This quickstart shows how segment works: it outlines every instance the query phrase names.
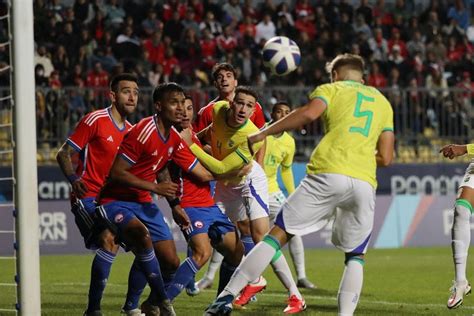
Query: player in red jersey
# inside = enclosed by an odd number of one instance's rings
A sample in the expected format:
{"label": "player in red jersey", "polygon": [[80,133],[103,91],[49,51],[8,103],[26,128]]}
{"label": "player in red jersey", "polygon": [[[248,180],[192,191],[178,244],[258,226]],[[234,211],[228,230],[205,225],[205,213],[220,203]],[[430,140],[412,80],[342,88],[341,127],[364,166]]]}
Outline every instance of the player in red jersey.
{"label": "player in red jersey", "polygon": [[[151,288],[150,296],[141,308],[165,315],[174,315],[174,311],[166,293],[158,261],[165,272],[170,276],[179,267],[179,260],[171,233],[158,207],[152,203],[151,192],[173,198],[178,186],[171,182],[155,182],[157,175],[164,167],[170,159],[184,170],[202,181],[211,181],[213,177],[197,160],[183,141],[173,125],[180,123],[184,107],[184,93],[182,87],[174,83],[166,83],[158,86],[152,94],[157,114],[141,120],[124,139],[110,172],[109,178],[100,195],[98,213],[116,232],[118,239],[123,242],[135,253],[136,257],[129,276],[129,288],[125,305],[123,311],[128,315],[137,315],[140,311],[138,307],[138,300],[147,281]],[[184,230],[190,228],[189,218],[179,205],[180,201],[176,198],[170,201],[175,221]]]}
{"label": "player in red jersey", "polygon": [[[182,291],[184,286],[189,284],[197,272],[208,260],[214,248],[224,256],[224,261],[221,267],[219,283],[219,292],[223,289],[236,267],[240,263],[244,250],[243,246],[235,232],[235,227],[230,220],[217,206],[212,196],[209,182],[199,181],[188,173],[179,169],[172,165],[170,171],[174,180],[178,181],[181,185],[180,195],[181,203],[191,222],[191,227],[183,233],[192,252],[179,267],[173,280],[167,290],[170,300],[174,299]],[[194,113],[191,97],[187,96],[182,120],[179,129],[190,129]],[[202,147],[194,131],[192,136],[197,144]],[[244,169],[238,172],[246,172]]]}
{"label": "player in red jersey", "polygon": [[[92,264],[88,305],[85,315],[100,315],[100,303],[112,263],[118,250],[118,246],[114,242],[114,237],[108,230],[104,230],[97,239],[95,238],[93,215],[95,211],[95,199],[101,188],[113,162],[115,156],[124,136],[132,126],[126,119],[127,115],[133,113],[137,106],[138,98],[137,78],[133,75],[124,73],[119,75],[112,79],[109,93],[112,103],[110,107],[89,113],[80,121],[72,134],[61,147],[56,158],[61,169],[72,185],[71,202],[75,221],[84,239],[86,247],[90,249],[98,249]],[[70,156],[78,151],[80,157],[78,166],[75,171]]]}
{"label": "player in red jersey", "polygon": [[[230,63],[218,63],[213,67],[212,74],[214,85],[218,89],[219,96],[213,100],[207,105],[199,110],[194,127],[195,132],[198,132],[205,128],[212,123],[212,116],[214,104],[218,101],[225,100],[232,102],[235,96],[235,90],[238,85],[235,68]],[[208,269],[202,279],[197,282],[196,285],[199,289],[210,288],[218,268],[223,259],[223,258],[218,252],[214,251]],[[261,105],[257,102],[253,113],[249,118],[259,129],[265,126],[265,119]],[[245,220],[237,224],[237,226],[242,236],[251,236],[249,220]],[[265,144],[257,153],[255,156],[255,160],[263,167],[264,163],[265,149]]]}

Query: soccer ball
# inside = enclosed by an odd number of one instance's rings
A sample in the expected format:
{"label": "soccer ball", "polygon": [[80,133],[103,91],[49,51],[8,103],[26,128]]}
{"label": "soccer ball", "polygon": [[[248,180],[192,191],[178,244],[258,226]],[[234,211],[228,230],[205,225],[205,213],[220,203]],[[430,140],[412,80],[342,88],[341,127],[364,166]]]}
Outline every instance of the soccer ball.
{"label": "soccer ball", "polygon": [[277,36],[268,40],[265,44],[262,51],[262,56],[264,65],[269,68],[272,73],[279,76],[283,76],[295,70],[299,65],[301,60],[300,49],[294,41],[284,36]]}

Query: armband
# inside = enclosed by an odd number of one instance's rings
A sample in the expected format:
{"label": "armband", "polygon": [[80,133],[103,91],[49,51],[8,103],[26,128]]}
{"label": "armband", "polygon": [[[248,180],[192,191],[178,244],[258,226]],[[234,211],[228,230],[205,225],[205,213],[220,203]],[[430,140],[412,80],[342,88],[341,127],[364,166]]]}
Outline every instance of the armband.
{"label": "armband", "polygon": [[465,147],[467,147],[467,154],[471,157],[473,157],[474,155],[474,144],[469,144]]}
{"label": "armband", "polygon": [[69,180],[70,184],[72,184],[77,180],[80,178],[80,177],[75,174],[70,174],[72,175],[68,175],[67,178]]}
{"label": "armband", "polygon": [[170,207],[173,208],[178,205],[180,204],[180,199],[176,197],[177,198],[175,198],[172,200],[168,201]]}

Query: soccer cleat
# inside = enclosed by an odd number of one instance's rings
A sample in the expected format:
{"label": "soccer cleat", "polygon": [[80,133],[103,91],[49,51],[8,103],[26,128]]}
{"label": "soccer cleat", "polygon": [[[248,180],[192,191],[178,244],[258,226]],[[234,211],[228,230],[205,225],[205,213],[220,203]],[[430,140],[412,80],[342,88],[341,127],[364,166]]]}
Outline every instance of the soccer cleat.
{"label": "soccer cleat", "polygon": [[299,299],[296,295],[292,295],[288,300],[288,304],[286,308],[282,311],[286,314],[295,314],[303,311],[306,309],[306,305],[304,299]]}
{"label": "soccer cleat", "polygon": [[196,283],[192,283],[192,284],[187,286],[186,288],[186,292],[188,296],[195,296],[199,294],[200,294],[200,290],[196,285]]}
{"label": "soccer cleat", "polygon": [[155,305],[153,305],[147,300],[146,300],[141,304],[140,308],[142,313],[143,313],[147,316],[160,316],[160,307]]}
{"label": "soccer cleat", "polygon": [[203,277],[202,279],[196,282],[195,286],[200,290],[206,289],[210,289],[212,287],[213,283],[213,279],[210,279],[206,277]]}
{"label": "soccer cleat", "polygon": [[102,312],[99,310],[95,310],[97,311],[85,311],[83,314],[83,316],[103,316]]}
{"label": "soccer cleat", "polygon": [[135,309],[129,310],[123,310],[122,308],[121,313],[122,315],[131,316],[145,316],[145,315],[140,309],[136,308]]}
{"label": "soccer cleat", "polygon": [[249,284],[244,288],[240,294],[236,299],[234,302],[234,305],[243,306],[247,305],[253,296],[262,291],[266,288],[267,283],[265,279],[261,276],[260,275],[258,282]]}
{"label": "soccer cleat", "polygon": [[297,287],[301,288],[312,289],[316,289],[317,287],[316,285],[311,282],[306,278],[301,278],[303,279],[298,279],[297,283]]}
{"label": "soccer cleat", "polygon": [[212,304],[208,306],[203,315],[204,316],[223,316],[230,315],[233,307],[232,302],[234,298],[232,295],[226,295],[226,296],[219,298],[216,299]]}
{"label": "soccer cleat", "polygon": [[174,308],[170,300],[164,300],[158,304],[161,316],[176,316],[176,312],[175,314]]}
{"label": "soccer cleat", "polygon": [[447,308],[450,309],[454,309],[462,305],[464,295],[468,296],[471,292],[471,288],[470,284],[466,281],[465,284],[458,284],[457,282],[453,282],[453,286],[450,288],[451,294],[448,300],[447,304]]}

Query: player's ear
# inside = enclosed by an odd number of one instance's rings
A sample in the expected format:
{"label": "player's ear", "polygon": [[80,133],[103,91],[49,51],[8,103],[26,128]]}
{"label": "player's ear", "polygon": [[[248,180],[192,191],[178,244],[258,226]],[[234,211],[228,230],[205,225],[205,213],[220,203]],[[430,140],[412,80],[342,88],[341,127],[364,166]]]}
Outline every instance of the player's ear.
{"label": "player's ear", "polygon": [[156,101],[158,102],[154,102],[156,103],[154,104],[156,112],[159,113],[161,112],[161,105],[160,101]]}
{"label": "player's ear", "polygon": [[115,102],[116,102],[116,96],[115,91],[111,90],[109,92],[109,96],[112,103]]}

